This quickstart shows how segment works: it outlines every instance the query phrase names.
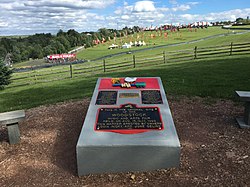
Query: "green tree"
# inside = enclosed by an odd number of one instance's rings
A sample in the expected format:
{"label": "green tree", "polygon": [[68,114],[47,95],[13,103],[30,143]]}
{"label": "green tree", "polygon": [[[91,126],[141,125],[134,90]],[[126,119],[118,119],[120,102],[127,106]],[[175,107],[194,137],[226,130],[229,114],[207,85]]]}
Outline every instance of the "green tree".
{"label": "green tree", "polygon": [[0,58],[3,58],[4,59],[7,53],[6,48],[5,50],[4,46],[0,46]]}
{"label": "green tree", "polygon": [[9,69],[4,63],[2,59],[0,59],[0,88],[1,90],[4,89],[5,86],[11,83],[10,78],[11,78],[12,70]]}
{"label": "green tree", "polygon": [[47,56],[53,54],[54,51],[53,50],[51,45],[49,45],[43,48],[43,56]]}
{"label": "green tree", "polygon": [[71,47],[70,43],[66,38],[66,37],[62,35],[56,38],[56,40],[62,44],[65,50],[64,52],[65,52],[69,51]]}
{"label": "green tree", "polygon": [[237,18],[236,21],[238,23],[243,21],[243,18]]}
{"label": "green tree", "polygon": [[12,59],[13,63],[17,63],[21,61],[21,54],[20,50],[17,46],[13,46],[12,57]]}
{"label": "green tree", "polygon": [[37,59],[43,58],[42,47],[41,46],[37,44],[38,45],[35,45],[32,49],[29,57],[33,59],[39,58]]}

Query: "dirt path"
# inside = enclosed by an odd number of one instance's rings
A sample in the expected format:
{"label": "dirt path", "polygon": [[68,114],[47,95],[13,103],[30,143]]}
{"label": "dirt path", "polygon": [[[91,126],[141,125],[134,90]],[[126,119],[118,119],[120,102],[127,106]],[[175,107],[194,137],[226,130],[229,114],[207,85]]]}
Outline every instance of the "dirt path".
{"label": "dirt path", "polygon": [[78,177],[76,171],[76,162],[75,147],[89,103],[88,99],[76,102],[69,102],[35,108],[26,111],[27,119],[20,124],[21,136],[21,143],[16,145],[9,145],[7,141],[7,134],[6,129],[0,128],[0,187],[9,186],[250,186],[250,130],[243,130],[238,128],[236,124],[235,117],[243,114],[243,106],[237,105],[231,101],[219,100],[215,103],[206,104],[204,99],[198,98],[182,98],[176,99],[169,97],[169,101],[176,127],[181,143],[181,166],[177,169],[169,169],[146,172],[117,173],[113,174],[91,175],[82,177]]}

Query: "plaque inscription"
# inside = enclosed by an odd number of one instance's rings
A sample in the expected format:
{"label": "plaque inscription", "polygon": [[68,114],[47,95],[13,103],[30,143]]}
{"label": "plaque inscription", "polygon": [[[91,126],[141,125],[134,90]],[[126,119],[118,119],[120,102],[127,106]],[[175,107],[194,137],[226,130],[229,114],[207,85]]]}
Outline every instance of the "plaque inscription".
{"label": "plaque inscription", "polygon": [[149,129],[155,130],[153,129],[158,129],[158,130],[163,128],[163,124],[161,119],[160,112],[158,107],[136,107],[136,105],[131,104],[128,104],[124,105],[120,108],[100,108],[97,119],[96,128],[96,130],[120,130],[141,129]]}
{"label": "plaque inscription", "polygon": [[142,99],[142,104],[163,104],[163,103],[160,91],[158,90],[143,90],[141,91]]}
{"label": "plaque inscription", "polygon": [[96,105],[115,105],[117,100],[117,91],[99,91],[96,102]]}
{"label": "plaque inscription", "polygon": [[119,98],[139,98],[139,93],[120,93],[119,96]]}

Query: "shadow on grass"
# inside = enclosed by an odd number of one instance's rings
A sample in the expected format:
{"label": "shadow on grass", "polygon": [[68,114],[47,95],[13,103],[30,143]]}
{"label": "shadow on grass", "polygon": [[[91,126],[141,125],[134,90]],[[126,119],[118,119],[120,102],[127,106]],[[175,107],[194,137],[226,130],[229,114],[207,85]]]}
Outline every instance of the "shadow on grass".
{"label": "shadow on grass", "polygon": [[161,77],[165,90],[167,94],[176,95],[196,96],[207,97],[219,98],[234,99],[235,95],[235,90],[250,90],[250,65],[248,56],[243,56],[239,58],[225,58],[206,60],[198,60],[190,62],[180,63],[171,63],[163,65],[156,67],[140,70],[137,68],[130,71],[115,73],[110,73],[109,76],[114,77],[122,77],[126,76],[139,77]]}
{"label": "shadow on grass", "polygon": [[0,112],[7,111],[22,109],[27,109],[42,105],[53,104],[58,102],[62,102],[67,100],[82,99],[86,97],[91,97],[97,78],[92,77],[88,79],[77,79],[61,81],[53,82],[46,84],[40,84],[31,86],[27,86],[16,89],[10,89],[6,90],[1,94],[0,101]]}
{"label": "shadow on grass", "polygon": [[199,60],[182,63],[168,63],[152,67],[131,68],[125,71],[105,73],[86,78],[81,78],[54,82],[50,83],[24,87],[19,89],[8,89],[1,93],[0,102],[0,112],[11,110],[32,108],[33,107],[46,104],[50,104],[73,99],[81,99],[85,97],[91,97],[98,77],[124,77],[128,76],[137,77],[161,77],[165,90],[167,94],[176,95],[196,96],[207,97],[233,99],[235,90],[250,90],[250,69],[249,56],[242,56],[238,58],[234,57],[220,58],[209,60]]}

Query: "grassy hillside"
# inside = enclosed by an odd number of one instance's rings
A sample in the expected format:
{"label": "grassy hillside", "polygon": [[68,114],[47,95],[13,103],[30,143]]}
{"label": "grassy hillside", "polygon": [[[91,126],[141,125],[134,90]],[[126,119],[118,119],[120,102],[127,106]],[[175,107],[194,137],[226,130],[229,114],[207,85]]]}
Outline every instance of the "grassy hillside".
{"label": "grassy hillside", "polygon": [[[162,32],[162,36],[159,36],[161,32],[153,32],[147,31],[142,33],[131,35],[127,37],[119,38],[116,39],[116,41],[112,40],[105,43],[106,44],[101,44],[96,46],[92,48],[88,48],[84,50],[77,54],[78,59],[87,59],[91,60],[104,56],[121,52],[132,51],[139,49],[145,48],[149,48],[153,46],[160,45],[172,44],[177,43],[190,41],[210,36],[221,34],[226,34],[229,32],[228,31],[219,27],[210,27],[207,29],[196,29],[196,33],[194,29],[191,32],[186,29],[181,29],[180,32],[174,32],[166,31],[168,33],[167,38],[164,38],[164,31]],[[138,47],[133,47],[130,49],[115,49],[109,50],[108,47],[109,46],[113,43],[115,43],[119,45],[130,42],[131,41],[133,42],[137,40],[144,40],[147,45],[148,46]],[[155,37],[151,39],[151,34],[155,35]]]}
{"label": "grassy hillside", "polygon": [[[221,27],[209,27],[206,29],[192,29],[192,33],[187,29],[182,29],[178,32],[162,31],[162,36],[160,36],[160,31],[156,32],[154,31],[152,32],[148,31],[135,34],[109,41],[103,44],[98,45],[81,51],[77,53],[77,58],[82,59],[92,60],[100,57],[109,55],[117,53],[124,52],[133,51],[139,49],[148,48],[160,45],[164,45],[190,41],[195,40],[206,37],[221,34],[227,34],[232,32],[225,29],[221,29]],[[128,43],[131,41],[133,42],[137,40],[142,40],[146,42],[147,46],[139,47],[134,47],[130,49],[115,49],[109,50],[108,48],[111,44],[115,43],[120,46],[126,42]],[[40,65],[47,64],[42,58],[37,60],[32,60],[19,63],[14,65],[15,68],[30,66]],[[165,32],[168,32],[167,38],[163,37]],[[151,34],[155,36],[154,38],[151,38]],[[235,33],[240,31],[234,30]]]}
{"label": "grassy hillside", "polygon": [[[20,87],[8,87],[4,90],[0,92],[0,112],[19,109],[26,109],[41,105],[54,103],[74,99],[80,99],[91,96],[98,77],[121,77],[132,76],[136,77],[143,76],[154,76],[161,77],[167,94],[178,96],[178,95],[195,96],[232,99],[235,98],[234,91],[237,90],[250,90],[250,65],[249,61],[250,55],[242,55],[238,56],[228,56],[206,60],[192,60],[180,63],[167,63],[156,66],[131,68],[117,72],[82,75],[74,78],[51,82],[24,86]],[[178,46],[169,47],[141,52],[135,54],[144,56],[165,50],[177,50],[189,48],[205,46],[211,46],[219,44],[229,44],[233,42],[239,43],[244,42],[250,42],[250,33],[239,35],[230,35],[214,39],[211,39],[193,44],[189,44]],[[126,55],[112,58],[112,61],[117,62],[121,62],[125,59],[132,58],[130,53]],[[88,62],[77,66],[84,68],[91,66],[96,65],[96,62]],[[40,69],[39,74],[48,73],[52,68]],[[23,73],[13,75],[16,78],[25,74]],[[96,56],[101,56],[101,52],[97,50],[96,52]],[[65,68],[63,67],[53,67],[56,68]],[[57,77],[57,74],[52,75]]]}
{"label": "grassy hillside", "polygon": [[144,68],[138,68],[115,73],[100,74],[87,77],[81,77],[59,81],[15,88],[9,88],[0,92],[0,112],[5,111],[18,109],[29,108],[41,105],[59,102],[71,99],[81,99],[85,97],[89,97],[92,95],[96,81],[98,77],[118,77],[133,76],[137,77],[142,76],[154,76],[161,77],[167,94],[176,95],[196,96],[220,98],[227,98],[231,99],[234,98],[234,90],[250,90],[250,65],[249,61],[250,55],[238,57],[231,57],[202,61],[195,61],[183,63],[172,63],[154,67]]}
{"label": "grassy hillside", "polygon": [[20,63],[14,64],[13,67],[18,68],[23,67],[34,66],[43,65],[47,64],[44,59],[34,59],[36,60],[31,60]]}
{"label": "grassy hillside", "polygon": [[[229,45],[232,43],[230,42],[237,43],[242,43],[249,42],[250,44],[250,32],[247,32],[243,34],[233,34],[227,35],[220,37],[212,38],[194,43],[191,43],[174,46],[170,46],[154,49],[150,49],[149,51],[145,51],[133,53],[134,54],[140,56],[146,55],[150,53],[161,53],[164,51],[174,51],[179,50],[194,49],[195,46],[200,47],[212,46],[221,45]],[[123,61],[128,59],[132,59],[132,55],[126,54],[118,56],[117,56],[106,59],[112,61],[118,61],[116,62]]]}

